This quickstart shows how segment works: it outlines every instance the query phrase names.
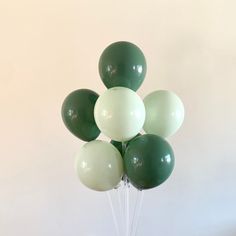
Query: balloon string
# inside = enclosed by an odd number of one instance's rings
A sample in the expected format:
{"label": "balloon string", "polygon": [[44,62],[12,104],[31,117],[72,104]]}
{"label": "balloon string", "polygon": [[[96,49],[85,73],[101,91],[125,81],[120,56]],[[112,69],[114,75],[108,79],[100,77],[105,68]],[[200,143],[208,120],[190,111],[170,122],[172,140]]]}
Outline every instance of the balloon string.
{"label": "balloon string", "polygon": [[123,213],[121,198],[121,193],[119,189],[121,188],[117,188],[116,190],[118,198],[118,202],[120,214],[121,217]]}
{"label": "balloon string", "polygon": [[121,234],[122,236],[126,233],[123,232],[125,232],[124,217],[123,218],[124,214],[124,206],[122,200],[123,187],[121,184],[120,188],[117,188],[116,190],[118,199],[119,215],[119,228],[122,233]]}
{"label": "balloon string", "polygon": [[107,193],[108,201],[109,199],[109,204],[111,209],[113,220],[115,226],[116,234],[118,236],[120,236],[120,231],[118,225],[117,218],[115,214],[114,208],[111,197],[110,192],[110,191],[105,192]]}
{"label": "balloon string", "polygon": [[125,202],[126,200],[126,214],[125,212],[126,218],[125,216],[126,222],[126,236],[129,236],[130,234],[130,228],[129,230],[130,224],[129,220],[130,216],[129,217],[130,213],[130,209],[129,194],[129,189],[130,191],[129,186],[128,180],[126,177],[126,190],[125,188],[126,194],[125,192],[126,197]]}
{"label": "balloon string", "polygon": [[136,202],[135,200],[134,213],[132,222],[131,231],[131,236],[136,236],[137,231],[139,222],[140,216],[143,200],[144,191],[138,190],[137,189]]}
{"label": "balloon string", "polygon": [[131,225],[131,236],[133,235],[134,228],[134,224],[136,219],[137,211],[137,207],[139,199],[139,191],[136,192],[136,197],[134,205],[133,214]]}

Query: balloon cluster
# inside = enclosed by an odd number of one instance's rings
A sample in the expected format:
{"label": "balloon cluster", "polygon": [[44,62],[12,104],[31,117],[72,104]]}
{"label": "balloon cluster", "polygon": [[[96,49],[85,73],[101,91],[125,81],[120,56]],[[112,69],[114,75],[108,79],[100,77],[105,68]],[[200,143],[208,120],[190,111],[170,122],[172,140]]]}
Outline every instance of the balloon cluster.
{"label": "balloon cluster", "polygon": [[[174,167],[174,155],[170,144],[164,139],[174,134],[180,127],[184,119],[184,108],[183,104],[178,96],[172,92],[164,90],[155,91],[146,96],[143,101],[135,91],[140,87],[145,77],[146,71],[146,61],[143,53],[137,46],[129,42],[114,42],[104,50],[99,61],[99,73],[103,82],[108,89],[100,96],[95,92],[88,89],[80,89],[72,92],[65,99],[62,106],[62,117],[65,125],[75,136],[87,142],[81,149],[76,158],[76,170],[81,181],[85,185],[89,188],[99,191],[106,191],[115,188],[124,177],[135,187],[140,190],[153,188],[164,182],[170,175]],[[110,143],[105,141],[95,140],[99,135],[101,132],[111,139]],[[147,133],[145,134],[139,134],[142,129]]]}

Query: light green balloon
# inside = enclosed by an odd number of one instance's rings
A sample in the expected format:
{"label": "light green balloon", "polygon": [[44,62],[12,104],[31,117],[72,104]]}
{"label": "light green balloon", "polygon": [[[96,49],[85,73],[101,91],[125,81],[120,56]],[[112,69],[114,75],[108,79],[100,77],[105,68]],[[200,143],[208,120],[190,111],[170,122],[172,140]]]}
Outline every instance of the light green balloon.
{"label": "light green balloon", "polygon": [[110,190],[117,186],[121,180],[123,173],[123,161],[121,155],[117,149],[111,144],[104,141],[96,140],[87,143],[83,145],[81,149],[77,155],[75,165],[78,176],[83,184],[89,188],[98,191],[105,191]]}
{"label": "light green balloon", "polygon": [[174,93],[170,91],[163,90],[159,90],[151,93],[144,98],[144,103],[146,112],[146,116],[145,121],[143,128],[146,133],[158,135],[164,138],[168,137],[174,134],[181,126],[183,122],[184,118],[184,107],[182,102],[178,96]]}
{"label": "light green balloon", "polygon": [[138,134],[142,128],[145,120],[145,109],[144,104],[141,98],[132,90],[128,88],[122,87],[115,87],[105,91],[97,100],[95,105],[94,112],[95,121],[102,133],[114,140],[119,142],[124,141],[130,140]]}

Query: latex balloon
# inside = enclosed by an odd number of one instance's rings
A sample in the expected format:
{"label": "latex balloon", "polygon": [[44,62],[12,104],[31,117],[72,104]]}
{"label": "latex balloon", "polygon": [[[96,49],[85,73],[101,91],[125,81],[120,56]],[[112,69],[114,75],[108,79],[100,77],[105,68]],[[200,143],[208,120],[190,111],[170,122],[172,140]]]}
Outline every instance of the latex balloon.
{"label": "latex balloon", "polygon": [[81,139],[85,141],[90,141],[95,139],[99,136],[100,132],[95,122],[94,117],[94,106],[97,99],[99,95],[93,91],[86,89],[81,89],[74,91],[67,96],[64,101],[62,106],[61,113],[64,123],[69,130],[76,136]]}
{"label": "latex balloon", "polygon": [[117,149],[120,153],[122,157],[123,155],[123,146],[122,142],[118,142],[118,141],[111,140],[110,144],[111,143],[116,149],[117,147]]}
{"label": "latex balloon", "polygon": [[163,183],[170,175],[174,167],[174,156],[173,151],[170,145],[161,137],[156,135],[150,134],[146,134],[135,138],[128,146],[125,152],[124,158],[125,170],[128,177],[131,183],[137,188],[141,190],[153,188]]}
{"label": "latex balloon", "polygon": [[121,156],[118,150],[111,144],[107,142],[98,140],[95,140],[85,144],[77,155],[75,164],[77,173],[82,183],[89,188],[98,191],[105,191],[110,190],[117,186],[121,179],[123,175],[123,161]]}
{"label": "latex balloon", "polygon": [[139,133],[144,123],[145,117],[145,108],[143,102],[139,96],[133,91],[127,88],[121,87],[116,87],[108,90],[103,94],[99,97],[95,105],[94,114],[96,123],[100,130],[107,136],[116,141],[125,141],[129,140]]}
{"label": "latex balloon", "polygon": [[126,148],[132,140],[136,137],[140,136],[142,134],[138,133],[135,137],[130,140],[126,141],[123,145],[122,142],[120,142],[112,140],[111,141],[110,143],[117,148],[121,155],[123,156],[123,152],[124,152]]}
{"label": "latex balloon", "polygon": [[99,70],[100,76],[103,82],[107,88],[116,87],[120,86],[129,88],[135,91],[140,87],[145,77],[146,71],[146,61],[144,56],[141,50],[135,45],[129,42],[122,41],[116,42],[108,46],[103,52],[100,58],[99,63]]}
{"label": "latex balloon", "polygon": [[146,117],[143,129],[146,133],[159,135],[165,138],[172,135],[179,129],[183,122],[184,118],[184,107],[182,102],[176,94],[172,92],[163,90],[158,90],[160,91],[155,91],[151,93],[144,98],[144,102],[146,111]]}

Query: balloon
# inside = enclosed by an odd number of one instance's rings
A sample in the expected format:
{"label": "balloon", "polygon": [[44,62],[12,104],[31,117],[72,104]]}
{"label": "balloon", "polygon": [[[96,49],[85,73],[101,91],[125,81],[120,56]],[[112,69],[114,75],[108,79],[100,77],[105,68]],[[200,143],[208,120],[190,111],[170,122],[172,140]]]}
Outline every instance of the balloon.
{"label": "balloon", "polygon": [[98,140],[95,140],[85,144],[77,155],[76,160],[76,170],[79,177],[82,183],[89,188],[98,191],[105,191],[110,190],[117,186],[121,179],[123,175],[123,161],[121,156],[118,150],[111,144],[107,142]]}
{"label": "balloon", "polygon": [[116,87],[108,90],[103,94],[99,97],[95,105],[94,112],[95,120],[97,125],[102,132],[107,136],[116,141],[125,141],[129,140],[139,133],[144,123],[145,117],[145,108],[143,102],[139,96],[133,91],[127,88],[121,87]]}
{"label": "balloon", "polygon": [[86,89],[81,89],[74,91],[67,96],[64,101],[62,107],[61,112],[64,123],[69,130],[76,136],[81,139],[85,141],[90,141],[95,139],[99,136],[100,132],[95,122],[94,117],[94,106],[97,99],[99,95],[93,91]]}
{"label": "balloon", "polygon": [[117,149],[120,153],[122,157],[123,155],[123,147],[122,142],[118,142],[118,141],[111,140],[110,144],[111,143],[116,149],[117,147]]}
{"label": "balloon", "polygon": [[122,142],[118,142],[118,141],[111,140],[110,143],[117,148],[121,155],[123,156],[123,148],[126,149],[126,148],[132,140],[136,137],[140,136],[142,134],[138,133],[135,137],[130,140],[129,140],[125,142],[124,143],[124,147],[122,147]]}
{"label": "balloon", "polygon": [[155,91],[151,93],[144,98],[144,102],[146,111],[146,117],[143,129],[147,133],[151,134],[155,134],[165,138],[172,135],[179,129],[183,122],[184,118],[184,107],[182,102],[176,94],[172,92],[163,90],[158,90],[160,91]]}
{"label": "balloon", "polygon": [[120,42],[116,42],[108,46],[103,52],[100,58],[99,63],[99,70],[100,76],[103,82],[107,88],[116,87],[126,87],[131,89],[135,91],[140,87],[145,77],[146,71],[146,61],[144,56],[141,50],[135,45],[129,42],[122,41]]}
{"label": "balloon", "polygon": [[141,190],[153,188],[159,185],[165,181],[170,175],[174,167],[174,156],[173,151],[170,145],[161,137],[156,135],[150,134],[146,134],[135,138],[128,146],[125,152],[124,159],[125,170],[129,180],[135,187]]}

